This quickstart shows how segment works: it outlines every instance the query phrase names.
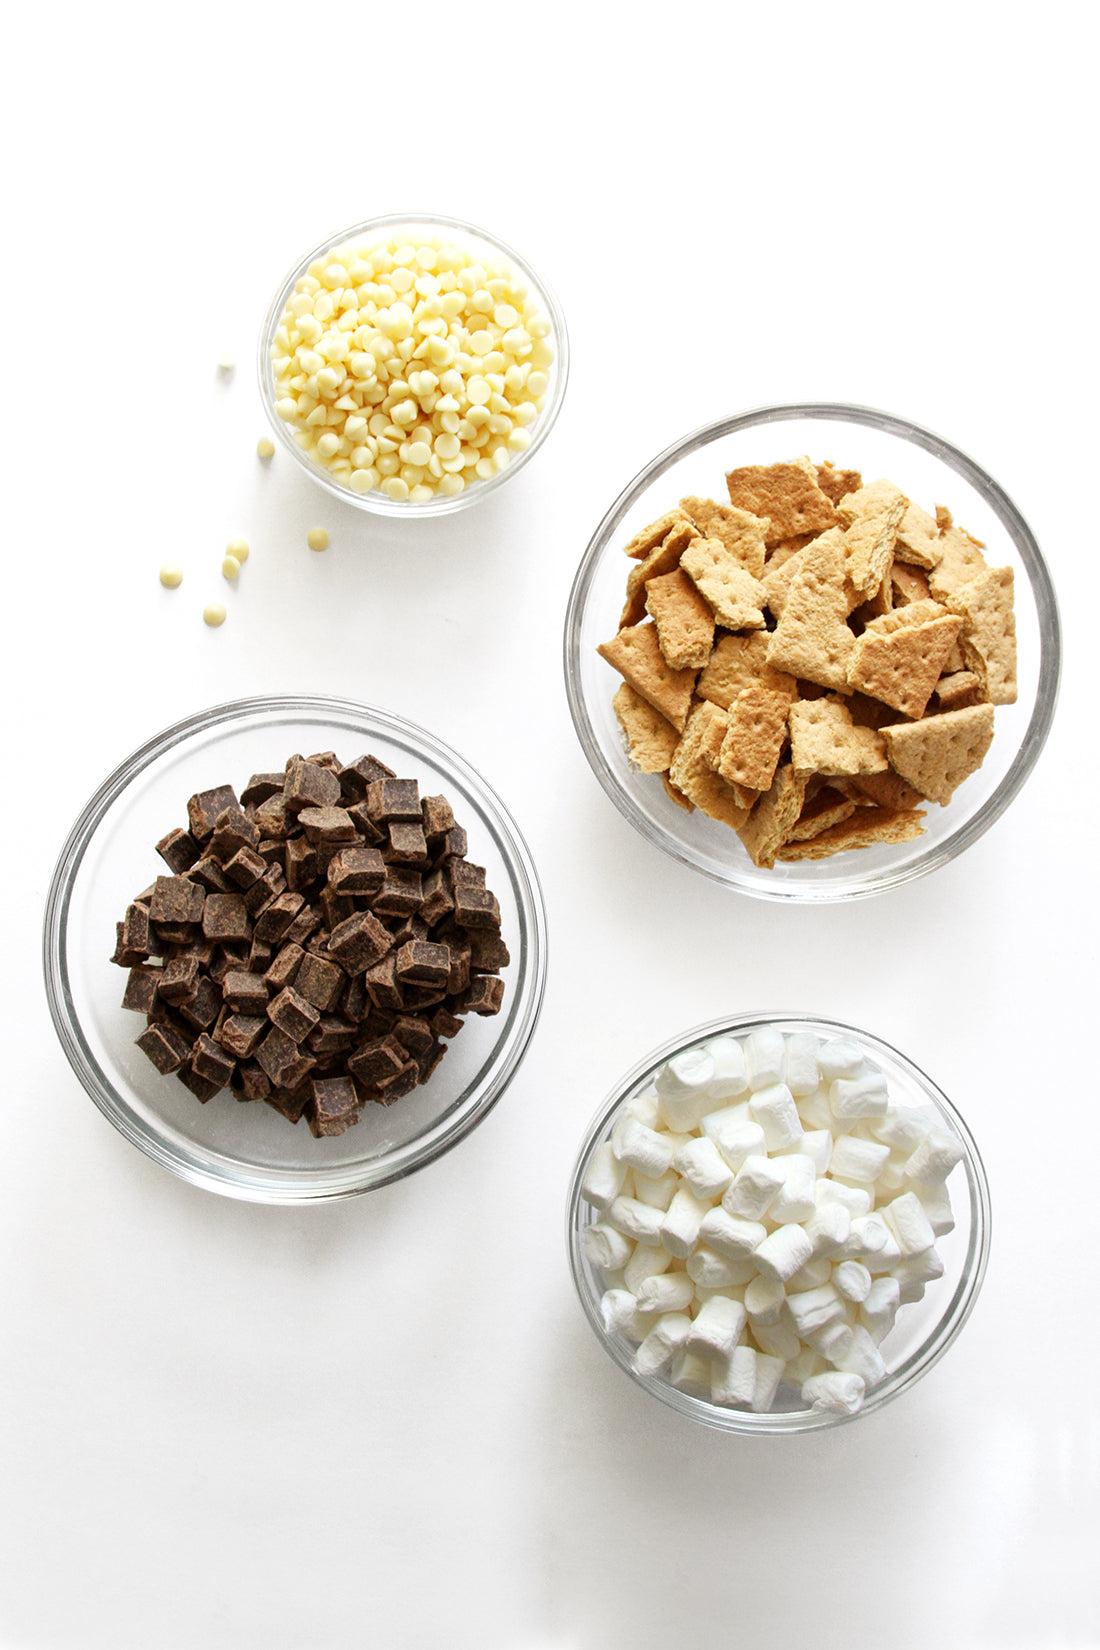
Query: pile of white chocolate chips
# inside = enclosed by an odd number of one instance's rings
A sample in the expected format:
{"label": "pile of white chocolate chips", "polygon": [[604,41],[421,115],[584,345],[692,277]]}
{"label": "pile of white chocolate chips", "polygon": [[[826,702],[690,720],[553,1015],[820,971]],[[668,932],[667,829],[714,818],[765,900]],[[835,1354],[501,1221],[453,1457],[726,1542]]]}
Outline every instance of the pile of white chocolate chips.
{"label": "pile of white chocolate chips", "polygon": [[582,1195],[599,1217],[582,1229],[582,1250],[604,1282],[601,1306],[606,1331],[633,1344],[635,1369],[716,1404],[766,1413],[782,1387],[795,1390],[806,1408],[852,1414],[887,1371],[880,1348],[901,1305],[917,1301],[945,1269],[934,1242],[954,1227],[945,1181],[964,1155],[960,1140],[927,1110],[891,1104],[886,1078],[853,1037],[820,1038],[765,1024],[743,1038],[724,1034],[681,1052],[659,1070],[653,1083],[620,1107],[609,1138],[594,1149],[583,1176]]}
{"label": "pile of white chocolate chips", "polygon": [[545,404],[554,356],[551,322],[518,269],[502,254],[468,251],[439,235],[408,229],[336,246],[310,264],[287,302],[271,348],[277,415],[292,428],[294,439],[333,479],[359,494],[378,492],[397,502],[422,503],[494,477],[531,444],[530,428]]}

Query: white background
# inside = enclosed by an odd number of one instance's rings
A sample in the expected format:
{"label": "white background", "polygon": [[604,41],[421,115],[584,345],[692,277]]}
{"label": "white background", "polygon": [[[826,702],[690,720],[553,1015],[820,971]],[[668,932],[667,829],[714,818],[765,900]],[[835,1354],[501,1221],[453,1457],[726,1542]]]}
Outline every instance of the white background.
{"label": "white background", "polygon": [[[3,349],[7,930],[0,1348],[0,1640],[4,1650],[300,1650],[355,1642],[411,1650],[644,1650],[675,1643],[1031,1647],[1097,1644],[1095,874],[1096,382],[1094,12],[1081,3],[681,7],[229,4],[26,7],[5,25]],[[524,1066],[501,1105],[458,1150],[408,1182],[339,1206],[296,1211],[236,1204],[180,1183],[123,1142],[83,1094],[52,1035],[37,961],[42,903],[67,828],[99,780],[137,744],[180,716],[239,694],[295,688],[375,701],[429,727],[487,775],[526,833],[543,880],[553,946],[544,1013]],[[1066,622],[1064,692],[1048,749],[1015,806],[963,859],[913,887],[846,907],[788,910],[723,892],[645,846],[607,801],[580,754],[559,668],[563,612],[574,569],[604,508],[647,459],[690,427],[757,403],[841,399],[886,408],[942,432],[1008,488],[1047,552]],[[696,1429],[638,1391],[595,1344],[572,1293],[562,1237],[565,1188],[583,1128],[620,1071],[663,1038],[726,1010],[812,1009],[870,1027],[912,1055],[958,1103],[983,1149],[994,1198],[994,1246],[985,1290],[961,1339],[920,1386],[881,1413],[822,1437],[745,1441]],[[456,519],[410,530],[332,503],[282,456],[262,468],[252,354],[270,293],[302,249],[357,218],[423,207],[472,218],[524,251],[557,290],[572,332],[573,376],[557,430],[515,484]],[[237,591],[218,578],[221,545],[243,533],[254,549]],[[199,617],[217,594],[231,609],[220,632]],[[186,570],[178,593],[156,582],[167,558]],[[315,522],[332,534],[322,557],[303,545]]]}

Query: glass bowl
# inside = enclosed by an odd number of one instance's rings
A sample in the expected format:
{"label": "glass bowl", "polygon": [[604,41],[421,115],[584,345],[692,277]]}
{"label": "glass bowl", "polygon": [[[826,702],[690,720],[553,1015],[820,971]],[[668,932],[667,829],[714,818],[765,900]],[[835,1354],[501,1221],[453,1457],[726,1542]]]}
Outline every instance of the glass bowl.
{"label": "glass bowl", "polygon": [[[81,812],[61,853],[48,894],[44,928],[44,965],[50,1011],[65,1053],[91,1098],[125,1137],[159,1163],[194,1184],[237,1198],[269,1203],[299,1203],[349,1197],[406,1176],[456,1145],[485,1117],[507,1088],[526,1051],[541,1009],[546,969],[546,919],[537,873],[518,828],[493,790],[463,759],[430,733],[386,711],[335,698],[280,696],[242,699],[198,713],[158,734],[113,770]],[[242,1104],[226,1089],[202,1106],[174,1076],[161,1076],[134,1043],[144,1019],[120,1006],[126,971],[111,963],[116,924],[137,892],[168,870],[153,847],[170,828],[187,825],[187,800],[193,793],[224,783],[243,788],[253,772],[280,771],[291,754],[331,750],[347,763],[368,752],[421,785],[422,794],[444,793],[467,832],[470,859],[486,868],[488,885],[499,899],[503,937],[510,950],[502,1011],[492,1018],[469,1014],[429,1081],[389,1106],[366,1105],[356,1125],[339,1137],[314,1139],[303,1120],[294,1126],[266,1104]]]}
{"label": "glass bowl", "polygon": [[[990,1238],[990,1202],[985,1170],[969,1129],[943,1093],[917,1066],[883,1040],[841,1022],[808,1015],[759,1012],[711,1021],[665,1043],[636,1064],[616,1085],[595,1116],[579,1153],[569,1196],[566,1237],[572,1274],[584,1312],[596,1335],[614,1362],[645,1390],[691,1420],[719,1430],[757,1435],[808,1431],[834,1426],[876,1411],[908,1389],[935,1365],[956,1337],[972,1312],[986,1271]],[[600,1304],[607,1280],[584,1252],[584,1233],[601,1215],[582,1195],[582,1184],[594,1151],[608,1140],[626,1105],[647,1091],[660,1067],[675,1056],[727,1033],[741,1038],[766,1025],[787,1033],[811,1033],[822,1039],[853,1038],[887,1079],[891,1106],[908,1106],[951,1135],[963,1156],[947,1179],[955,1229],[935,1239],[935,1247],[944,1264],[943,1276],[927,1284],[923,1299],[900,1306],[896,1323],[879,1347],[888,1370],[884,1379],[870,1388],[856,1414],[819,1411],[805,1406],[798,1391],[781,1386],[772,1411],[761,1413],[726,1407],[676,1387],[665,1375],[640,1372],[634,1365],[635,1343],[605,1326]]]}
{"label": "glass bowl", "polygon": [[[530,461],[551,431],[560,410],[568,378],[569,350],[565,319],[551,288],[524,258],[502,240],[464,220],[432,213],[398,213],[374,217],[328,237],[304,255],[284,278],[272,301],[260,335],[257,362],[262,403],[278,442],[311,477],[333,497],[378,515],[419,519],[456,512],[492,494]],[[290,426],[275,411],[277,396],[270,350],[285,309],[299,279],[307,273],[311,263],[337,247],[352,242],[368,244],[405,231],[415,234],[445,232],[450,242],[478,258],[504,258],[519,271],[551,321],[554,360],[547,370],[549,379],[544,406],[530,426],[530,445],[513,457],[503,471],[469,485],[461,492],[416,502],[395,500],[380,492],[357,493],[314,460],[296,443]]]}
{"label": "glass bowl", "polygon": [[[909,881],[946,863],[977,839],[1007,808],[1035,764],[1050,728],[1057,696],[1061,655],[1059,618],[1051,578],[1032,532],[1002,488],[973,461],[938,436],[895,416],[869,409],[833,404],[794,404],[755,409],[694,431],[658,455],[619,495],[598,527],[581,561],[570,595],[565,625],[564,662],[568,701],[578,737],[595,775],[615,805],[648,842],[714,880],[765,899],[820,902],[865,896]],[[725,497],[724,473],[749,463],[769,464],[802,455],[861,470],[865,481],[886,476],[928,510],[943,503],[958,524],[985,542],[987,562],[1014,568],[1019,684],[1017,703],[996,707],[994,740],[982,767],[965,781],[946,808],[928,803],[923,834],[907,844],[874,846],[821,859],[757,868],[734,830],[696,811],[690,815],[668,798],[657,776],[631,771],[611,699],[621,679],[595,650],[616,633],[630,563],[621,550],[636,532],[690,495]]]}

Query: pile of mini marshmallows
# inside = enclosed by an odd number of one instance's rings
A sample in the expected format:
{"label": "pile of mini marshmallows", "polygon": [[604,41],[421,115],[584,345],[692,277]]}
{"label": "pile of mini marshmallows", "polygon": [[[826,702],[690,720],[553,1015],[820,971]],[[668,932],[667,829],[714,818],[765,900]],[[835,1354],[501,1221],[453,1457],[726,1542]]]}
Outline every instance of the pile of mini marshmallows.
{"label": "pile of mini marshmallows", "polygon": [[610,1137],[594,1150],[582,1180],[582,1195],[600,1216],[582,1231],[584,1253],[606,1282],[601,1305],[606,1330],[635,1344],[635,1369],[719,1405],[769,1412],[781,1386],[795,1389],[813,1410],[852,1414],[887,1372],[879,1347],[902,1304],[917,1301],[944,1269],[934,1241],[954,1227],[946,1181],[964,1154],[957,1137],[914,1108],[890,1105],[886,1079],[853,1039],[828,1040],[764,1025],[742,1040],[727,1034],[680,1053],[658,1071],[653,1085],[621,1107]]}
{"label": "pile of mini marshmallows", "polygon": [[439,237],[403,232],[386,239],[337,246],[309,266],[286,306],[271,349],[278,416],[293,428],[294,440],[338,481],[360,495],[378,491],[397,501],[426,502],[438,494],[455,494],[498,473],[531,443],[529,429],[544,405],[554,353],[550,323],[518,272],[504,256],[478,259]]}

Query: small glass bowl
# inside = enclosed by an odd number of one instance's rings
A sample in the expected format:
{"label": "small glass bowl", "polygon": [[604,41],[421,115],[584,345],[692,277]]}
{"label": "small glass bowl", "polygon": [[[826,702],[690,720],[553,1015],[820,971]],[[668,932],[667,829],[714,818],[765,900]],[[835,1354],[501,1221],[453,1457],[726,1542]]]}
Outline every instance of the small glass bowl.
{"label": "small glass bowl", "polygon": [[[284,279],[271,303],[260,336],[257,362],[262,403],[279,443],[310,476],[332,496],[374,514],[423,520],[461,510],[493,493],[528,463],[550,433],[560,410],[568,379],[569,349],[565,319],[557,299],[544,279],[507,243],[462,219],[427,213],[398,213],[374,217],[328,237],[304,255]],[[352,241],[380,240],[396,231],[430,234],[443,231],[459,249],[481,257],[504,257],[519,270],[551,321],[555,359],[547,370],[549,379],[544,406],[530,428],[530,446],[514,456],[502,472],[468,485],[460,494],[438,495],[424,502],[397,501],[380,492],[360,494],[338,481],[329,470],[316,463],[295,441],[291,427],[274,411],[277,397],[270,350],[287,303],[299,279],[308,272],[310,264],[333,249]]]}
{"label": "small glass bowl", "polygon": [[[464,760],[431,734],[391,713],[333,697],[280,696],[243,699],[201,712],[159,733],[111,772],[81,813],[61,853],[48,894],[44,928],[44,966],[50,1011],[65,1053],[88,1094],[125,1137],[159,1163],[194,1184],[241,1199],[284,1204],[338,1199],[374,1189],[426,1165],[458,1143],[487,1115],[514,1077],[535,1028],[543,997],[546,963],[545,913],[538,878],[526,844],[498,796]],[[487,869],[487,883],[500,900],[503,936],[511,952],[502,1011],[495,1017],[468,1015],[431,1080],[388,1107],[367,1105],[356,1125],[337,1138],[314,1139],[303,1120],[294,1126],[265,1104],[242,1104],[226,1089],[203,1105],[173,1076],[161,1076],[135,1045],[144,1018],[120,1006],[127,972],[110,962],[116,926],[136,893],[167,870],[153,846],[170,828],[187,825],[187,797],[221,783],[243,788],[253,772],[280,771],[290,755],[332,749],[345,762],[369,752],[420,784],[422,794],[445,794],[468,835],[470,858]]]}
{"label": "small glass bowl", "polygon": [[[950,861],[990,828],[1018,793],[1040,754],[1053,719],[1061,666],[1060,626],[1052,581],[1034,536],[1008,496],[977,464],[940,437],[891,414],[842,404],[792,404],[752,410],[694,431],[658,455],[619,495],[598,527],[580,563],[567,609],[563,652],[567,693],[577,735],[596,777],[620,811],[648,842],[714,880],[768,900],[819,902],[866,896],[907,882]],[[801,454],[862,471],[865,482],[886,476],[930,512],[936,503],[950,508],[956,522],[985,542],[988,564],[1014,567],[1019,686],[1017,703],[996,708],[993,744],[981,768],[967,779],[946,808],[927,803],[923,834],[909,843],[853,850],[825,859],[757,868],[731,828],[696,811],[689,814],[669,800],[657,776],[632,772],[611,700],[622,678],[595,651],[616,633],[630,563],[621,550],[635,533],[689,495],[725,497],[725,472],[746,464],[771,464]]]}
{"label": "small glass bowl", "polygon": [[[784,1012],[759,1012],[711,1021],[665,1043],[642,1059],[616,1085],[595,1116],[580,1151],[569,1194],[567,1240],[572,1275],[585,1315],[609,1356],[647,1392],[694,1421],[721,1431],[760,1435],[809,1431],[835,1426],[874,1412],[910,1388],[937,1363],[961,1330],[974,1307],[987,1267],[990,1238],[990,1197],[984,1167],[967,1125],[939,1088],[904,1055],[870,1033],[838,1021]],[[785,1034],[807,1032],[822,1038],[842,1037],[855,1039],[887,1078],[891,1104],[915,1108],[951,1134],[963,1149],[963,1159],[947,1180],[956,1227],[935,1242],[945,1267],[943,1276],[927,1285],[923,1299],[900,1307],[895,1325],[879,1347],[889,1373],[867,1393],[856,1415],[817,1411],[804,1406],[797,1392],[781,1387],[772,1412],[760,1413],[725,1407],[683,1391],[661,1376],[641,1373],[634,1367],[635,1344],[606,1329],[599,1305],[607,1284],[583,1252],[583,1231],[601,1216],[584,1198],[580,1190],[593,1152],[610,1137],[624,1105],[650,1086],[658,1070],[674,1056],[720,1035],[747,1036],[762,1026],[776,1026]]]}

